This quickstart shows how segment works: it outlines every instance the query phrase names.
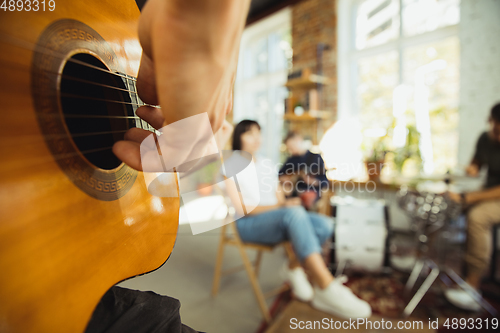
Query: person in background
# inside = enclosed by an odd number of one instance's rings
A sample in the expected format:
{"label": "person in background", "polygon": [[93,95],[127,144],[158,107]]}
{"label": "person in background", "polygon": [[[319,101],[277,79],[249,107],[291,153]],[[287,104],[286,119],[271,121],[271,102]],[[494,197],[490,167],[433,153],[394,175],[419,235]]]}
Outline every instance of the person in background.
{"label": "person in background", "polygon": [[290,156],[279,171],[279,177],[285,190],[288,188],[287,184],[296,183],[293,187],[293,191],[287,191],[287,197],[300,197],[307,210],[311,209],[313,205],[321,196],[321,190],[328,181],[326,177],[325,165],[321,155],[313,153],[307,149],[302,136],[296,132],[289,132],[284,141]]}
{"label": "person in background", "polygon": [[[479,290],[481,279],[488,266],[492,247],[491,243],[492,239],[491,232],[493,224],[500,224],[500,102],[491,109],[489,120],[490,129],[482,134],[478,139],[474,156],[466,171],[469,176],[477,177],[482,167],[488,167],[486,183],[483,190],[465,193],[450,193],[451,198],[465,206],[470,206],[467,215],[467,246],[465,259],[467,267],[466,282],[475,289]],[[448,289],[444,295],[450,302],[458,307],[469,310],[480,310],[480,305],[468,294],[463,290]]]}
{"label": "person in background", "polygon": [[[320,310],[345,318],[365,318],[371,316],[371,309],[369,304],[355,296],[350,289],[343,285],[347,277],[334,278],[326,266],[321,254],[321,245],[333,234],[333,222],[331,218],[319,214],[308,212],[301,205],[299,198],[286,198],[278,185],[279,181],[275,169],[269,160],[256,155],[261,145],[261,136],[259,123],[251,120],[243,120],[235,126],[232,144],[232,148],[237,152],[230,158],[246,158],[237,154],[238,150],[248,152],[253,156],[258,180],[260,203],[258,198],[252,198],[251,202],[259,202],[258,206],[245,217],[243,212],[238,212],[238,216],[244,216],[236,221],[237,228],[241,239],[245,242],[273,245],[285,241],[290,241],[299,261],[295,263],[291,262],[284,270],[292,286],[292,290],[297,298],[303,301],[312,301],[312,306]],[[249,178],[238,179],[238,185],[242,193],[251,193],[255,185]],[[228,193],[234,203],[239,199],[238,193]],[[310,284],[304,269],[311,275],[314,287]]]}

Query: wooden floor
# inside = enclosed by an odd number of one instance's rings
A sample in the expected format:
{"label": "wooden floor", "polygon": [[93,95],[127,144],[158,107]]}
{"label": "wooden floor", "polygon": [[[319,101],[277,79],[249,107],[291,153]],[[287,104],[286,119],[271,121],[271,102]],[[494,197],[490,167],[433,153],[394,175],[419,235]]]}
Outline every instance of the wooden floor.
{"label": "wooden floor", "polygon": [[[371,323],[371,327],[366,324],[360,324],[357,329],[353,329],[353,326],[349,327],[349,320],[339,318],[312,308],[309,304],[293,300],[287,307],[276,319],[272,325],[266,331],[266,333],[284,333],[301,331],[318,332],[352,332],[356,331],[363,332],[386,332],[391,330],[388,325],[392,326],[392,330],[401,331],[396,328],[400,321],[405,321],[400,325],[413,325],[415,328],[404,329],[405,332],[414,332],[425,333],[438,331],[429,328],[429,322],[425,321],[417,324],[411,318],[407,320],[399,319],[389,319],[378,316],[373,316],[368,319]],[[380,326],[383,318],[385,327]],[[341,328],[342,324],[346,328]],[[337,328],[332,325],[338,325]],[[316,320],[316,327],[314,327],[315,323]],[[419,327],[416,325],[422,325]]]}

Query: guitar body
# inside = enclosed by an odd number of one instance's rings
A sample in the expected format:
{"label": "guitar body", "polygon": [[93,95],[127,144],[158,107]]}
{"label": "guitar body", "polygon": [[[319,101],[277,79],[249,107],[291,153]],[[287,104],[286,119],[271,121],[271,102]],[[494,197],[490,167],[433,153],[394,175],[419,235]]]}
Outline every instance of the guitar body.
{"label": "guitar body", "polygon": [[[0,11],[0,97],[2,101],[0,114],[0,332],[83,332],[100,298],[113,285],[123,280],[159,268],[168,258],[174,245],[178,226],[179,197],[161,198],[151,196],[147,191],[142,174],[117,161],[110,149],[113,142],[123,136],[124,131],[140,121],[133,115],[138,103],[127,76],[136,76],[142,49],[137,40],[137,23],[140,12],[134,0],[98,1],[56,0],[55,11]],[[109,76],[101,79],[98,92],[88,81],[102,73]],[[172,177],[173,192],[178,194],[177,178]],[[102,87],[117,83],[120,92]]]}

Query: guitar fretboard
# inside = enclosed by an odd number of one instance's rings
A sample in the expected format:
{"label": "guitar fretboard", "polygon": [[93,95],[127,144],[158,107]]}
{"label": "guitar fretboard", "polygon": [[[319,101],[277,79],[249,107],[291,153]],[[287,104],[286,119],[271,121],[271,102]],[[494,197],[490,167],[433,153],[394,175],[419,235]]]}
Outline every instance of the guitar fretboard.
{"label": "guitar fretboard", "polygon": [[[136,84],[136,78],[132,76],[123,73],[119,73],[127,89],[130,93],[130,98],[132,102],[131,104],[133,109],[134,115],[133,123],[131,127],[135,127],[147,130],[155,133],[158,135],[162,134],[154,128],[148,123],[136,115],[136,111],[138,108],[147,104],[142,101],[138,95]],[[155,106],[149,105],[155,107]]]}

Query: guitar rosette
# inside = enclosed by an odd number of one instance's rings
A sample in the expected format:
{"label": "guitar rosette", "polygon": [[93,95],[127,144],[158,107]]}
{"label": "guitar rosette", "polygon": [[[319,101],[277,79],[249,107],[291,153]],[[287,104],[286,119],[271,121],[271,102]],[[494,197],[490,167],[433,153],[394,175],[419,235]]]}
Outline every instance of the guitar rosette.
{"label": "guitar rosette", "polygon": [[251,154],[243,151],[231,151],[227,150],[219,151],[207,113],[189,117],[163,127],[156,133],[150,135],[140,144],[141,160],[146,186],[150,194],[160,197],[174,197],[181,196],[182,206],[180,219],[189,222],[193,234],[197,234],[212,230],[239,219],[253,211],[260,201],[259,187],[255,165]]}

